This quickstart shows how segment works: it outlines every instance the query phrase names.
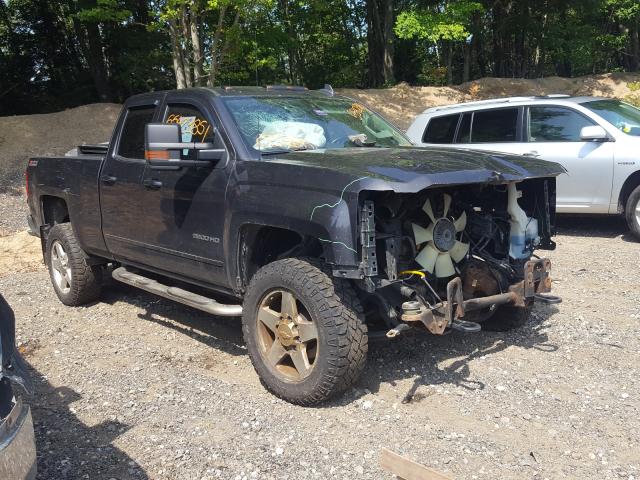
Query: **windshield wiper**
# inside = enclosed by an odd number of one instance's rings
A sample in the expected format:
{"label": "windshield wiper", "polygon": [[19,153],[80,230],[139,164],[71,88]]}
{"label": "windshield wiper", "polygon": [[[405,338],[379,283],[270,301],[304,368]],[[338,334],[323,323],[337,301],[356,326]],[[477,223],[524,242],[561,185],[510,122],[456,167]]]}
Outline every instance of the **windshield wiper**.
{"label": "windshield wiper", "polygon": [[259,152],[263,155],[283,154],[295,152],[314,150],[314,148],[301,148],[297,149],[285,149],[263,150],[259,150]]}
{"label": "windshield wiper", "polygon": [[281,154],[290,153],[294,150],[288,149],[276,149],[272,150],[268,150],[264,151],[265,150],[259,150],[260,154],[263,155],[268,155]]}

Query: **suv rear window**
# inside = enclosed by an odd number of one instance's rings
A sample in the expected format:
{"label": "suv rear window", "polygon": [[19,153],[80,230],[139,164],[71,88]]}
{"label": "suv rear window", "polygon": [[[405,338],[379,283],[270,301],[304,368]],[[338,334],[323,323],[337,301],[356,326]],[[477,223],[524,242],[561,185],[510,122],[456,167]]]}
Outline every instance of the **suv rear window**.
{"label": "suv rear window", "polygon": [[429,122],[422,139],[423,143],[444,144],[453,143],[459,117],[459,114],[455,114],[432,118]]}
{"label": "suv rear window", "polygon": [[517,130],[518,108],[510,108],[506,109],[495,109],[480,111],[476,111],[473,116],[473,120],[470,143],[488,143],[511,142],[517,141]]}
{"label": "suv rear window", "polygon": [[133,107],[128,109],[122,131],[118,148],[118,154],[123,157],[135,159],[145,159],[145,125],[153,121],[155,110],[155,106],[143,106],[141,107]]}

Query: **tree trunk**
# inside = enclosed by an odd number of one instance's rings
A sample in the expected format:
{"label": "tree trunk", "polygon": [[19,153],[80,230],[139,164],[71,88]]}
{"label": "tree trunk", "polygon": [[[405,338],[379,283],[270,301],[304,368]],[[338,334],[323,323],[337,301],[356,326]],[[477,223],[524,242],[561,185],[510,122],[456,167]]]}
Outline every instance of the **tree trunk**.
{"label": "tree trunk", "polygon": [[183,68],[187,87],[193,87],[194,84],[189,52],[189,45],[191,37],[189,20],[186,5],[183,5],[181,9],[181,18],[179,24],[182,30],[182,36],[179,43],[182,51]]}
{"label": "tree trunk", "polygon": [[178,89],[188,88],[184,68],[184,62],[182,56],[182,50],[179,37],[178,28],[175,20],[171,19],[169,22],[169,29],[171,41],[172,53],[172,59],[176,80],[176,85]]}
{"label": "tree trunk", "polygon": [[[544,13],[542,19],[542,28],[539,36],[537,42],[535,58],[535,75],[538,79],[543,76],[546,57],[546,48],[545,44],[546,40],[546,33],[548,16],[547,13]],[[545,4],[546,7],[546,1]]]}
{"label": "tree trunk", "polygon": [[380,19],[376,0],[368,0],[366,5],[367,9],[367,34],[368,54],[369,86],[374,87],[378,87],[382,85],[384,81],[382,66],[380,60],[381,56],[380,33]]}
{"label": "tree trunk", "polygon": [[203,68],[204,57],[200,40],[200,35],[198,25],[198,13],[194,7],[189,16],[190,25],[191,41],[192,54],[194,69],[194,86],[203,86],[205,81],[205,76]]}
{"label": "tree trunk", "polygon": [[370,86],[375,87],[379,87],[386,83],[393,83],[395,78],[394,73],[393,57],[394,53],[394,32],[393,34],[394,21],[393,0],[367,0],[367,30],[369,81]]}
{"label": "tree trunk", "polygon": [[225,3],[220,7],[218,20],[211,47],[211,58],[209,74],[208,85],[213,88],[216,84],[216,78],[218,73],[219,65],[218,58],[219,60],[219,52],[221,48],[221,39],[224,26],[224,21],[226,14],[227,5]]}
{"label": "tree trunk", "polygon": [[497,4],[493,7],[492,22],[492,40],[493,72],[494,76],[499,77],[504,77],[504,60],[503,56],[504,54],[502,46],[502,31],[501,24],[499,19],[504,15],[503,9]]}
{"label": "tree trunk", "polygon": [[471,53],[471,45],[466,42],[462,45],[463,53],[463,77],[462,79],[463,83],[468,82],[470,78]]}
{"label": "tree trunk", "polygon": [[640,44],[639,25],[639,21],[636,19],[632,26],[630,35],[631,45],[631,52],[630,67],[631,71],[638,71],[640,64]]}
{"label": "tree trunk", "polygon": [[110,102],[112,99],[109,83],[108,73],[102,46],[100,31],[96,23],[85,23],[85,28],[87,35],[87,41],[88,47],[87,51],[88,55],[87,59],[97,93],[101,102]]}
{"label": "tree trunk", "polygon": [[[231,46],[231,38],[227,37],[223,43],[222,47],[220,51],[220,64],[222,64]],[[235,30],[239,25],[240,16],[241,12],[239,8],[237,8],[233,23],[230,29]]]}
{"label": "tree trunk", "polygon": [[446,41],[446,52],[447,59],[446,57],[447,80],[447,85],[452,85],[453,83],[452,69],[453,57],[453,41]]}
{"label": "tree trunk", "polygon": [[[302,62],[298,41],[298,34],[295,23],[291,20],[290,4],[289,0],[280,0],[280,6],[287,35],[289,39],[287,46],[287,52],[289,67],[289,79],[292,84],[296,84],[301,82],[303,75],[301,66]],[[295,9],[296,4],[295,1],[293,4]]]}
{"label": "tree trunk", "polygon": [[383,0],[384,16],[384,27],[383,32],[384,36],[383,40],[384,44],[383,63],[384,68],[383,72],[385,85],[395,84],[394,65],[394,19],[393,0]]}
{"label": "tree trunk", "polygon": [[486,77],[487,73],[486,70],[487,62],[486,64],[485,43],[485,38],[483,33],[484,29],[483,24],[483,19],[479,13],[474,14],[472,23],[473,27],[472,47],[475,51],[478,70],[480,77]]}

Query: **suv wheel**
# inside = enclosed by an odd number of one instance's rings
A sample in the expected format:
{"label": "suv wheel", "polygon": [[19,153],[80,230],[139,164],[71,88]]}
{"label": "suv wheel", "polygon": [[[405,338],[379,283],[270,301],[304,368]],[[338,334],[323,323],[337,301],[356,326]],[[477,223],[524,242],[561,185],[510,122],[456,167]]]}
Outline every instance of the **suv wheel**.
{"label": "suv wheel", "polygon": [[312,260],[291,258],[274,262],[263,267],[252,278],[244,300],[242,321],[244,337],[252,363],[265,387],[280,398],[295,404],[312,405],[323,401],[351,386],[359,376],[365,364],[367,351],[367,330],[363,317],[362,308],[355,292],[347,281],[334,278],[321,265]]}
{"label": "suv wheel", "polygon": [[640,186],[637,186],[629,196],[625,208],[625,217],[630,230],[637,240],[640,240]]}
{"label": "suv wheel", "polygon": [[80,247],[74,234],[70,223],[56,224],[50,231],[47,239],[46,250],[46,261],[55,292],[62,303],[69,306],[79,306],[95,300],[99,297],[101,289],[102,271],[100,266],[88,266],[86,255]]}

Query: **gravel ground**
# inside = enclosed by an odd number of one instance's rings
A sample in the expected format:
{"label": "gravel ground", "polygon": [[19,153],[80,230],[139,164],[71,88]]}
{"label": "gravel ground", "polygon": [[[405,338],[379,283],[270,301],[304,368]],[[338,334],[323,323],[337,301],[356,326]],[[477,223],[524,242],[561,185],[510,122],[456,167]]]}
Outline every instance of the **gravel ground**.
{"label": "gravel ground", "polygon": [[7,191],[0,192],[0,237],[27,229],[28,225],[26,219],[28,212],[24,190],[23,188],[13,187]]}
{"label": "gravel ground", "polygon": [[213,317],[125,286],[108,285],[100,302],[84,308],[65,308],[55,297],[45,270],[0,277],[0,290],[15,310],[18,323],[18,340],[35,378],[35,394],[31,397],[36,431],[40,478],[47,479],[301,479],[326,478],[381,479],[392,478],[377,467],[380,447],[387,447],[458,479],[592,479],[640,479],[640,245],[624,235],[624,225],[617,219],[562,219],[557,250],[549,255],[554,263],[555,292],[565,299],[559,306],[537,306],[530,325],[509,334],[485,333],[437,337],[419,334],[371,345],[368,365],[359,383],[344,397],[317,408],[295,407],[273,397],[262,388],[245,352],[239,321]]}

